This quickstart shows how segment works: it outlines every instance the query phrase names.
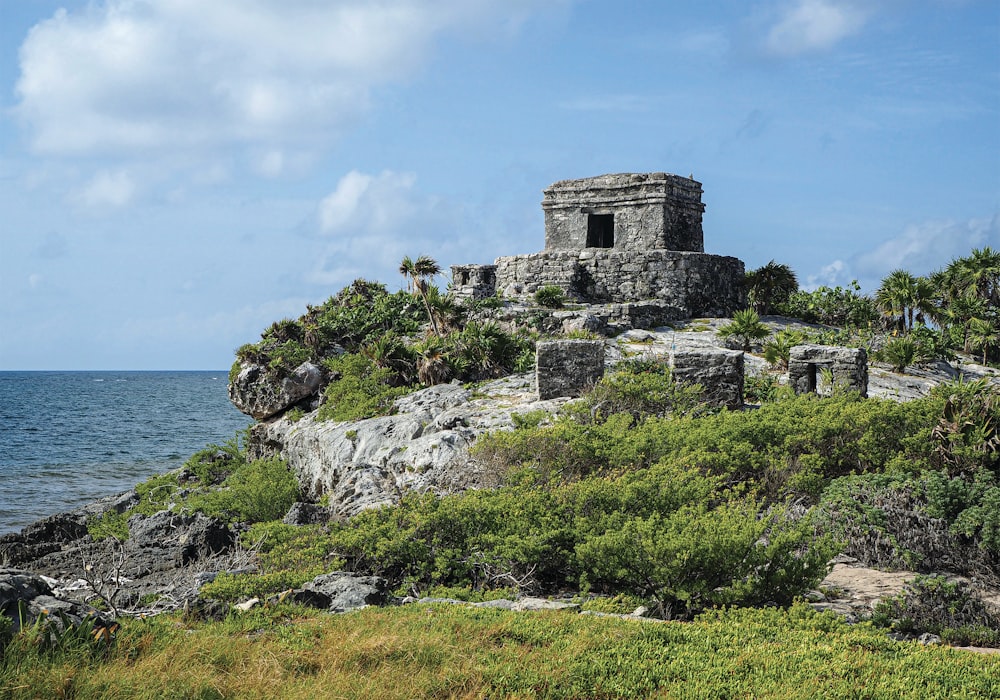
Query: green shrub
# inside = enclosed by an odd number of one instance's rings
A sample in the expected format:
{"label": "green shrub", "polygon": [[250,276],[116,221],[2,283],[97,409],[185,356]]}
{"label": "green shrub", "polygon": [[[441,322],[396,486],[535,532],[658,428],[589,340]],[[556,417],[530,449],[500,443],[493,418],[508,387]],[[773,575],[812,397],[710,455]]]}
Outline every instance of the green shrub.
{"label": "green shrub", "polygon": [[417,387],[393,386],[392,382],[395,374],[391,369],[377,367],[365,356],[358,354],[345,354],[326,362],[327,367],[337,378],[328,385],[324,393],[324,399],[317,416],[319,420],[349,421],[391,414],[395,399],[413,391]]}
{"label": "green shrub", "polygon": [[565,295],[562,289],[554,285],[541,286],[535,293],[534,298],[537,304],[544,307],[557,309],[563,307],[565,302]]}
{"label": "green shrub", "polygon": [[814,323],[839,326],[865,327],[879,319],[879,314],[874,302],[870,297],[860,294],[860,287],[855,279],[847,288],[838,286],[834,288],[823,286],[809,292],[801,290],[792,293],[787,301],[777,306],[776,313]]}
{"label": "green shrub", "polygon": [[789,361],[791,348],[804,342],[807,336],[802,332],[787,329],[776,332],[763,346],[765,360],[779,368],[787,370]]}
{"label": "green shrub", "polygon": [[829,539],[817,538],[806,520],[793,521],[781,507],[762,511],[757,501],[733,496],[721,488],[722,480],[672,464],[662,463],[640,471],[605,477],[589,476],[564,484],[552,482],[544,489],[529,481],[498,489],[441,497],[430,494],[405,496],[399,505],[365,512],[330,531],[330,549],[345,557],[348,568],[380,574],[413,595],[438,586],[467,586],[478,592],[510,587],[536,594],[580,587],[610,594],[622,593],[656,599],[665,615],[688,616],[708,605],[786,600],[804,591],[821,576],[832,549]]}
{"label": "green shrub", "polygon": [[185,504],[193,510],[202,512],[210,516],[232,521],[253,523],[280,519],[299,498],[299,483],[282,459],[274,457],[246,463],[227,477],[220,489],[192,494]]}
{"label": "green shrub", "polygon": [[718,329],[718,335],[723,338],[734,337],[739,341],[744,352],[750,352],[753,341],[760,340],[767,337],[770,333],[768,327],[761,322],[757,313],[750,309],[735,312],[732,322]]}
{"label": "green shrub", "polygon": [[949,581],[944,575],[919,576],[906,586],[901,594],[881,600],[876,606],[872,618],[874,624],[905,634],[916,635],[928,633],[937,635],[950,644],[1000,647],[1000,618],[988,610],[982,601],[974,596],[968,584],[962,580]]}
{"label": "green shrub", "polygon": [[649,417],[681,416],[695,411],[701,404],[703,389],[700,385],[681,385],[674,381],[669,366],[666,362],[653,360],[633,360],[620,363],[614,372],[603,377],[585,397],[582,405],[587,410],[578,410],[575,415],[587,421],[601,421],[614,414],[627,413],[637,422]]}
{"label": "green shrub", "polygon": [[908,335],[890,339],[882,348],[873,353],[873,359],[879,362],[884,362],[891,365],[893,371],[903,373],[908,366],[931,359],[921,344]]}

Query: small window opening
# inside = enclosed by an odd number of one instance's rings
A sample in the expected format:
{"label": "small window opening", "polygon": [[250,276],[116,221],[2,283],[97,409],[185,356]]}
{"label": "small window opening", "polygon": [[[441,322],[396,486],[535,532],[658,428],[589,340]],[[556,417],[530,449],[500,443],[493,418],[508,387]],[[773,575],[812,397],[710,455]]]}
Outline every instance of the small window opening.
{"label": "small window opening", "polygon": [[610,248],[614,246],[614,214],[588,214],[587,247]]}

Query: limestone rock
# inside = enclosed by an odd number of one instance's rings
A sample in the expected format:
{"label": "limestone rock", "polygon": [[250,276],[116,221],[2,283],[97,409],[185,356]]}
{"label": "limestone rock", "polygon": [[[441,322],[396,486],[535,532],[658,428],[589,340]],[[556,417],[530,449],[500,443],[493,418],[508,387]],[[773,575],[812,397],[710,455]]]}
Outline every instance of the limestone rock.
{"label": "limestone rock", "polygon": [[228,391],[231,402],[242,412],[258,420],[267,419],[318,393],[323,384],[324,376],[320,368],[309,362],[302,363],[289,376],[279,377],[263,365],[243,362],[236,378],[229,384]]}
{"label": "limestone rock", "polygon": [[297,502],[292,505],[287,514],[283,517],[282,522],[291,525],[301,525],[324,524],[330,520],[330,514],[329,509],[319,505],[301,502]]}
{"label": "limestone rock", "polygon": [[674,379],[683,384],[701,384],[704,388],[704,400],[711,405],[722,406],[737,410],[743,406],[744,372],[744,353],[740,351],[706,348],[697,350],[675,351],[671,356],[671,366]]}
{"label": "limestone rock", "polygon": [[302,596],[296,597],[296,601],[323,608],[339,613],[374,605],[385,605],[392,600],[386,579],[376,576],[365,576],[347,572],[336,571],[318,576],[303,586]]}
{"label": "limestone rock", "polygon": [[50,615],[52,620],[61,625],[60,614],[64,614],[74,624],[78,624],[87,617],[95,617],[100,625],[110,625],[110,620],[94,608],[83,603],[55,597],[50,586],[41,576],[22,570],[7,568],[0,570],[0,612],[12,620],[12,632],[18,632],[23,626],[32,626],[38,618],[44,615]]}
{"label": "limestone rock", "polygon": [[538,400],[531,375],[515,375],[480,386],[474,393],[458,384],[443,384],[418,391],[395,401],[396,414],[351,422],[319,422],[314,411],[295,422],[283,419],[259,425],[254,433],[255,438],[280,454],[296,474],[305,496],[312,501],[327,493],[332,517],[349,517],[367,508],[394,503],[405,493],[430,491],[444,493],[497,485],[499,477],[469,458],[469,448],[481,434],[495,430],[513,428],[512,415],[536,410],[555,411],[566,399]]}
{"label": "limestone rock", "polygon": [[159,558],[172,561],[177,565],[183,566],[196,560],[230,550],[234,543],[234,535],[225,524],[199,513],[190,515],[161,511],[151,516],[133,515],[129,520],[129,549],[134,550],[155,550]]}

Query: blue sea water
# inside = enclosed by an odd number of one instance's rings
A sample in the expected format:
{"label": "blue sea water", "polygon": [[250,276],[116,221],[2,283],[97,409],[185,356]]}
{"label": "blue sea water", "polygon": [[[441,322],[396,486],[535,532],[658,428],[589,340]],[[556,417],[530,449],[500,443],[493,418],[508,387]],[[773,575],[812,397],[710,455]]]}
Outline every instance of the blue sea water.
{"label": "blue sea water", "polygon": [[107,371],[99,372],[0,372],[0,533],[14,531],[42,517],[74,508],[104,496],[124,491],[148,477],[180,466],[190,455],[211,443],[222,444],[248,425],[251,419],[237,411],[227,399],[227,371]]}

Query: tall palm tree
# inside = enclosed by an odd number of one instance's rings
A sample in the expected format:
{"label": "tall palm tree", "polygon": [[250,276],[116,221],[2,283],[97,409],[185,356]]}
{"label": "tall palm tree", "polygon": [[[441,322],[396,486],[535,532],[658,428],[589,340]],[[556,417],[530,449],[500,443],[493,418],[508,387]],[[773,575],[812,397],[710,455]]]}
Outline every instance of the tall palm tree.
{"label": "tall palm tree", "polygon": [[426,311],[435,335],[440,337],[440,333],[435,316],[432,311],[428,300],[427,287],[427,278],[440,274],[441,269],[438,263],[427,255],[421,255],[416,260],[412,260],[406,255],[401,262],[399,270],[412,284],[420,295],[424,303]]}
{"label": "tall palm tree", "polygon": [[745,283],[748,290],[748,300],[751,306],[758,314],[765,315],[769,313],[778,305],[787,301],[791,295],[798,290],[798,284],[796,276],[789,266],[771,260],[766,265],[746,273]]}
{"label": "tall palm tree", "polygon": [[902,269],[896,269],[891,272],[883,279],[880,287],[876,292],[875,297],[876,303],[882,313],[893,323],[898,324],[902,331],[909,330],[912,325],[916,298],[917,278],[907,271]]}

